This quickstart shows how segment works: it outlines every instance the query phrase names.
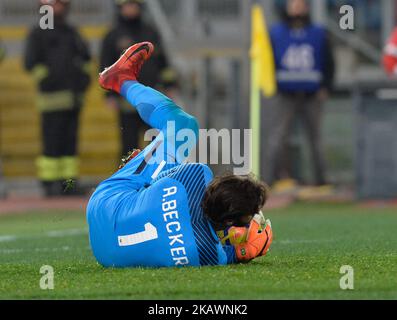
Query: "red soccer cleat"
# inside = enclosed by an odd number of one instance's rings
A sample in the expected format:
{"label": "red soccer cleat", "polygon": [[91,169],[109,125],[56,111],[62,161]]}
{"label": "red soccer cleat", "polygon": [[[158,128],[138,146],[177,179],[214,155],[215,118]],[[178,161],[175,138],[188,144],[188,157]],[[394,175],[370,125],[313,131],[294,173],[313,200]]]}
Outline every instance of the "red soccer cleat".
{"label": "red soccer cleat", "polygon": [[111,66],[105,69],[99,76],[99,83],[102,88],[106,90],[116,91],[114,92],[120,93],[122,85],[124,81],[137,81],[140,71],[145,61],[149,59],[154,51],[154,47],[152,43],[148,42],[143,42],[134,45],[127,49],[125,53],[120,57],[118,61]]}

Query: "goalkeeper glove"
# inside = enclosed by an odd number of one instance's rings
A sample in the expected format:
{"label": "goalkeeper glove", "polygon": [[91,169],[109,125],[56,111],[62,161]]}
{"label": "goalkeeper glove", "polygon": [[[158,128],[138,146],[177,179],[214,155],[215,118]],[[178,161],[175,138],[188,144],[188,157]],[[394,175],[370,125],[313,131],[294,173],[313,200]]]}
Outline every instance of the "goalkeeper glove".
{"label": "goalkeeper glove", "polygon": [[245,242],[235,246],[236,250],[237,259],[241,262],[248,262],[260,256],[266,255],[272,243],[273,239],[273,235],[270,220],[266,220],[261,213],[256,215],[251,222],[248,231],[247,235],[247,239]]}

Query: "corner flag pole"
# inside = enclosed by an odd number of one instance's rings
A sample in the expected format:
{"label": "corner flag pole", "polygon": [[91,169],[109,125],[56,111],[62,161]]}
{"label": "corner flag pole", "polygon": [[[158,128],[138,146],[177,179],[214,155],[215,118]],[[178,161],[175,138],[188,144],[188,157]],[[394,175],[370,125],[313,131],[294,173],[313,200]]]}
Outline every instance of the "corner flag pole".
{"label": "corner flag pole", "polygon": [[260,175],[260,152],[261,142],[260,138],[261,130],[261,91],[267,98],[275,95],[276,89],[275,62],[269,34],[265,18],[262,7],[258,4],[252,5],[252,27],[251,62],[251,71],[250,120],[250,124],[252,131],[252,171],[258,178]]}
{"label": "corner flag pole", "polygon": [[261,122],[260,118],[261,112],[261,96],[260,91],[255,82],[257,78],[257,62],[254,60],[252,60],[251,65],[251,98],[250,124],[252,132],[252,143],[251,147],[252,153],[252,171],[258,178],[260,175],[260,136]]}

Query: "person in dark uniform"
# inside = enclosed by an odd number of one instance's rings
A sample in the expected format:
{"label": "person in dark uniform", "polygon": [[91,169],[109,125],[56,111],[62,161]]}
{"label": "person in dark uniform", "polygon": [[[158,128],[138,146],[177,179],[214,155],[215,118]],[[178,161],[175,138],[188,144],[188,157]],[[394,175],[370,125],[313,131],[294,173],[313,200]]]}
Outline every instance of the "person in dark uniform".
{"label": "person in dark uniform", "polygon": [[[116,24],[105,37],[102,46],[100,62],[100,71],[116,62],[124,51],[134,43],[145,41],[149,41],[155,44],[157,49],[153,57],[143,68],[139,79],[142,84],[153,87],[162,91],[166,91],[176,86],[176,77],[173,70],[169,65],[158,32],[151,26],[146,23],[143,18],[144,0],[116,0],[117,12],[117,19]],[[110,108],[119,111],[119,125],[121,129],[122,151],[122,155],[126,155],[135,148],[144,147],[139,145],[139,135],[149,128],[140,118],[137,112],[122,98],[118,95],[113,93],[106,93],[106,105]]]}
{"label": "person in dark uniform", "polygon": [[274,184],[279,177],[277,176],[281,170],[280,166],[284,161],[285,151],[294,122],[297,117],[302,118],[310,144],[314,167],[315,185],[321,186],[326,184],[325,164],[321,141],[321,132],[322,108],[332,87],[334,76],[335,65],[331,45],[325,27],[313,24],[310,19],[310,9],[306,0],[288,0],[286,5],[284,21],[273,26],[270,33],[273,47],[276,65],[278,89],[278,94],[273,105],[265,111],[266,115],[265,120],[269,123],[270,129],[268,140],[269,144],[267,148],[268,157],[265,162],[268,169],[265,175],[268,182]]}
{"label": "person in dark uniform", "polygon": [[0,38],[0,64],[4,59],[6,54],[6,50]]}
{"label": "person in dark uniform", "polygon": [[79,174],[78,166],[77,140],[79,116],[85,93],[90,82],[89,71],[90,54],[87,46],[75,28],[66,21],[70,7],[70,0],[41,0],[39,5],[49,5],[53,7],[54,15],[54,29],[42,29],[38,27],[34,28],[28,36],[25,54],[25,68],[32,73],[37,83],[37,103],[41,116],[41,123],[43,146],[42,155],[37,159],[38,175],[47,196],[58,196],[70,193],[64,182],[77,179]]}

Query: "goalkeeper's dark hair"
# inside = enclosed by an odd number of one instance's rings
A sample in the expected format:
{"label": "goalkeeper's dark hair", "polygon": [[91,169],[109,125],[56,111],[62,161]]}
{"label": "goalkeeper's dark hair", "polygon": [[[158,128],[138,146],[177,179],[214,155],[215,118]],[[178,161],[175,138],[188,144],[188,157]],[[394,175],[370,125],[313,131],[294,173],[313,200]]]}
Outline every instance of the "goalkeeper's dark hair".
{"label": "goalkeeper's dark hair", "polygon": [[252,175],[240,176],[229,174],[225,175],[216,177],[207,188],[202,201],[202,208],[205,216],[210,220],[212,224],[217,230],[221,230],[231,225],[238,226],[241,218],[245,216],[252,216],[258,213],[264,206],[268,198],[268,187],[265,183],[258,180]]}

